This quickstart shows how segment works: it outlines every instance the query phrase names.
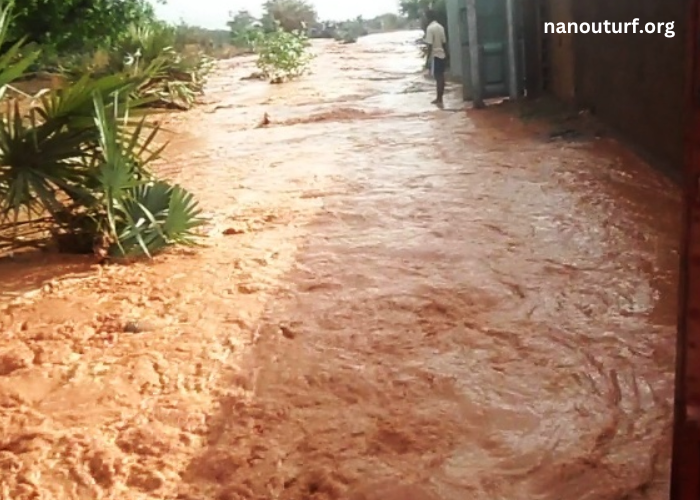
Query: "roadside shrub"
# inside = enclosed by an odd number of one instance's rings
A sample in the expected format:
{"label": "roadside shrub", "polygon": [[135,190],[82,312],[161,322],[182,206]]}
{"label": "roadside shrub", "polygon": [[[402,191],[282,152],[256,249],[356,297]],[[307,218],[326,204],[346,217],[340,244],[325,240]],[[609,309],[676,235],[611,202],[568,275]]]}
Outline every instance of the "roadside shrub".
{"label": "roadside shrub", "polygon": [[[0,113],[0,247],[15,249],[24,246],[41,246],[53,243],[59,250],[119,257],[150,256],[171,244],[194,242],[194,231],[202,222],[197,202],[186,190],[163,181],[153,175],[150,166],[160,155],[164,147],[155,145],[159,128],[148,124],[142,101],[132,99],[151,77],[149,73],[121,73],[97,77],[88,73],[59,89],[42,91],[29,110],[22,110],[17,102],[7,102],[6,110]],[[0,95],[14,81],[20,78],[37,54],[28,55],[17,62],[12,62],[19,49],[17,45],[0,57]],[[0,47],[4,41],[10,10],[0,12]]]}
{"label": "roadside shrub", "polygon": [[149,105],[182,109],[189,109],[194,103],[196,97],[202,93],[206,78],[213,67],[213,60],[198,50],[183,54],[176,50],[177,29],[161,23],[149,23],[145,25],[131,25],[112,52],[98,51],[89,56],[75,56],[65,61],[61,68],[61,72],[74,79],[86,73],[98,77],[112,74],[127,73],[131,76],[142,80],[142,84],[135,91],[134,98],[148,101]]}
{"label": "roadside shrub", "polygon": [[354,33],[347,31],[343,32],[341,31],[335,35],[334,39],[339,42],[345,44],[349,44],[356,43],[359,37]]}
{"label": "roadside shrub", "polygon": [[368,34],[368,31],[366,27],[367,22],[362,19],[362,17],[358,17],[357,19],[340,23],[340,24],[334,37],[336,41],[347,44],[356,42],[359,38]]}
{"label": "roadside shrub", "polygon": [[262,28],[256,25],[239,31],[232,35],[232,43],[237,47],[243,51],[243,53],[250,53],[255,52],[255,46],[262,33]]}
{"label": "roadside shrub", "polygon": [[252,50],[257,36],[257,32],[261,30],[261,24],[248,10],[240,10],[229,20],[228,24],[230,31],[230,38],[233,45],[241,49]]}
{"label": "roadside shrub", "polygon": [[182,23],[175,27],[176,37],[174,48],[181,53],[188,53],[193,49],[210,57],[218,59],[230,57],[242,53],[231,43],[231,33],[227,30],[211,30],[187,25]]}
{"label": "roadside shrub", "polygon": [[265,78],[269,79],[271,83],[280,83],[301,76],[308,68],[313,57],[309,50],[309,39],[302,30],[292,31],[286,31],[278,27],[275,31],[265,33],[259,32],[254,43],[255,51],[258,56],[257,65]]}

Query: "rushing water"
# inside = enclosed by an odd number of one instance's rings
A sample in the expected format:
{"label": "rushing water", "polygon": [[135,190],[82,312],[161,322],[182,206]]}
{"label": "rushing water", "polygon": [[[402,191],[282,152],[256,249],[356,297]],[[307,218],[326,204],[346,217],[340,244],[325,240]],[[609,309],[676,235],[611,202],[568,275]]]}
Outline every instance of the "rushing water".
{"label": "rushing water", "polygon": [[[227,224],[240,207],[282,206],[273,214],[301,240],[288,268],[264,297],[264,315],[250,327],[256,342],[241,354],[237,370],[224,371],[217,412],[208,416],[208,437],[173,483],[183,499],[211,499],[536,500],[579,500],[666,499],[672,391],[679,198],[675,187],[623,149],[606,141],[571,143],[544,141],[533,129],[499,111],[442,112],[431,107],[432,83],[421,74],[416,32],[363,37],[357,45],[318,44],[313,75],[281,86],[239,80],[253,69],[249,63],[219,72],[209,86],[207,107],[169,120],[175,135],[170,163],[163,170],[198,193],[217,224]],[[210,299],[202,281],[198,329],[231,328],[221,319],[245,308],[237,298]],[[202,261],[220,269],[208,277],[212,287],[225,285],[239,242],[231,239],[203,252]],[[284,240],[262,233],[259,239],[271,238],[270,262],[284,246]],[[456,91],[447,105],[454,110],[462,107]],[[268,112],[270,126],[254,126]],[[182,264],[167,263],[174,274]]]}
{"label": "rushing water", "polygon": [[[334,178],[335,190],[318,194],[324,204],[312,222],[288,282],[294,284],[269,307],[268,322],[297,325],[296,340],[263,341],[250,362],[263,367],[255,396],[270,407],[262,419],[290,462],[369,492],[376,482],[418,483],[437,498],[463,500],[666,498],[673,364],[678,196],[675,188],[631,155],[608,143],[563,144],[540,140],[510,119],[477,112],[451,113],[430,109],[432,84],[421,75],[412,33],[367,37],[355,46],[324,48],[310,79],[271,90],[265,107],[273,118],[296,126],[240,133],[240,153],[281,159],[274,175],[264,169],[252,183],[273,192],[311,175]],[[335,490],[310,482],[287,485],[280,498],[336,498]],[[280,405],[288,411],[282,421],[271,417]],[[375,489],[375,498],[389,498],[386,490]],[[222,129],[232,121],[222,113]],[[234,90],[231,101],[242,102]]]}

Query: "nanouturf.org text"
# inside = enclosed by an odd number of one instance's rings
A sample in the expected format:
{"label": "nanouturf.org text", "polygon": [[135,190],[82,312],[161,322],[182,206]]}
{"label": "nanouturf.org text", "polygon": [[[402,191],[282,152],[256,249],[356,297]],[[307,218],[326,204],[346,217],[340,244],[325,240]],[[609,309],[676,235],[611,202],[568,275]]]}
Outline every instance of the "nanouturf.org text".
{"label": "nanouturf.org text", "polygon": [[597,34],[632,34],[636,33],[649,34],[663,34],[667,38],[673,38],[675,34],[674,22],[649,22],[644,25],[641,24],[640,19],[637,18],[630,22],[616,22],[606,21],[602,22],[580,23],[571,22],[567,23],[561,22],[556,23],[552,22],[544,22],[544,33],[560,34],[579,33],[586,34],[590,33]]}

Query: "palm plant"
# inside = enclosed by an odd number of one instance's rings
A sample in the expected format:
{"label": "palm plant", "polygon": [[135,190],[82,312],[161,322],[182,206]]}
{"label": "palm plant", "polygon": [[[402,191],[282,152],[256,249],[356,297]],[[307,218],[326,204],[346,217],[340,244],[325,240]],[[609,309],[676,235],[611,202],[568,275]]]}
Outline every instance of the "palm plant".
{"label": "palm plant", "polygon": [[[177,34],[175,28],[169,26],[161,23],[152,23],[143,25],[131,24],[118,46],[120,50],[113,54],[118,58],[122,55],[119,52],[133,55],[139,52],[144,60],[151,61],[158,58],[165,52],[175,47],[177,39]],[[118,59],[114,61],[118,65]]]}
{"label": "palm plant", "polygon": [[188,110],[193,105],[197,95],[202,92],[206,77],[213,67],[213,61],[200,53],[184,56],[176,50],[177,33],[173,27],[158,23],[151,23],[144,25],[131,25],[100,67],[87,65],[79,58],[64,66],[61,71],[70,78],[80,77],[88,68],[94,75],[106,75],[120,73],[127,73],[136,78],[140,78],[143,82],[135,90],[133,98],[147,98],[149,104]]}
{"label": "palm plant", "polygon": [[[65,217],[72,211],[69,202],[88,206],[92,201],[91,189],[96,188],[91,176],[91,171],[98,148],[98,131],[94,124],[93,95],[116,96],[111,105],[116,110],[123,110],[118,98],[139,83],[123,75],[115,75],[95,80],[85,76],[72,85],[39,96],[39,105],[32,107],[26,115],[22,114],[17,104],[8,108],[0,125],[0,222],[7,222],[8,217],[17,220],[23,211],[29,219],[41,213],[46,213],[59,222],[71,223]],[[126,106],[134,104],[127,100]]]}
{"label": "palm plant", "polygon": [[[96,243],[102,243],[99,249],[115,256],[151,255],[174,243],[193,243],[193,232],[202,222],[198,206],[192,195],[182,188],[156,179],[149,167],[160,155],[165,145],[155,146],[158,126],[148,126],[146,115],[137,112],[148,99],[133,99],[133,95],[143,86],[146,75],[123,73],[95,78],[87,74],[64,88],[49,91],[37,96],[36,102],[28,111],[22,112],[18,104],[8,104],[5,112],[0,114],[0,234],[14,229],[14,235],[0,238],[16,246],[18,226],[47,224],[50,236],[60,249],[83,252],[94,251]],[[17,55],[18,45],[0,57],[0,90],[20,76],[35,55],[30,55],[13,63],[8,55]],[[11,10],[7,7],[0,12],[0,47],[7,29]]]}
{"label": "palm plant", "polygon": [[[8,85],[22,77],[25,72],[40,55],[40,51],[32,51],[27,54],[22,55],[21,50],[24,43],[23,38],[9,48],[0,58],[0,100],[4,97]],[[2,0],[0,0],[0,46],[4,46],[7,42],[14,5],[11,0],[3,5]]]}
{"label": "palm plant", "polygon": [[99,206],[98,216],[103,240],[110,243],[107,249],[110,254],[120,256],[145,255],[149,256],[171,244],[192,244],[195,229],[203,223],[197,203],[192,195],[182,188],[153,178],[144,167],[158,155],[143,156],[157,129],[152,132],[146,144],[139,144],[139,135],[136,130],[126,142],[121,139],[119,113],[115,112],[110,118],[100,94],[94,94],[95,122],[100,134],[100,156],[97,175],[101,187],[102,201]]}
{"label": "palm plant", "polygon": [[[213,61],[200,53],[185,57],[176,50],[177,34],[175,29],[167,25],[154,23],[146,26],[132,25],[116,51],[116,57],[122,57],[126,64],[127,70],[135,74],[144,74],[149,76],[138,90],[138,96],[150,98],[152,102],[157,102],[169,107],[188,109],[193,105],[197,95],[202,92],[206,77],[211,70]],[[120,61],[115,59],[111,65],[116,68]]]}

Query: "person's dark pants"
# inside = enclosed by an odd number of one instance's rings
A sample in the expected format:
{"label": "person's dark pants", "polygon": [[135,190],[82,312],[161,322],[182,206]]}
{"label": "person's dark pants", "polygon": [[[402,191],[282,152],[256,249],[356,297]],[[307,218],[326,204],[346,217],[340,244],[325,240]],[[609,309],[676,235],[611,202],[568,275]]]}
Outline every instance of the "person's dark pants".
{"label": "person's dark pants", "polygon": [[436,102],[442,103],[445,89],[446,59],[442,58],[434,57],[432,61],[432,72],[436,82],[437,96]]}

